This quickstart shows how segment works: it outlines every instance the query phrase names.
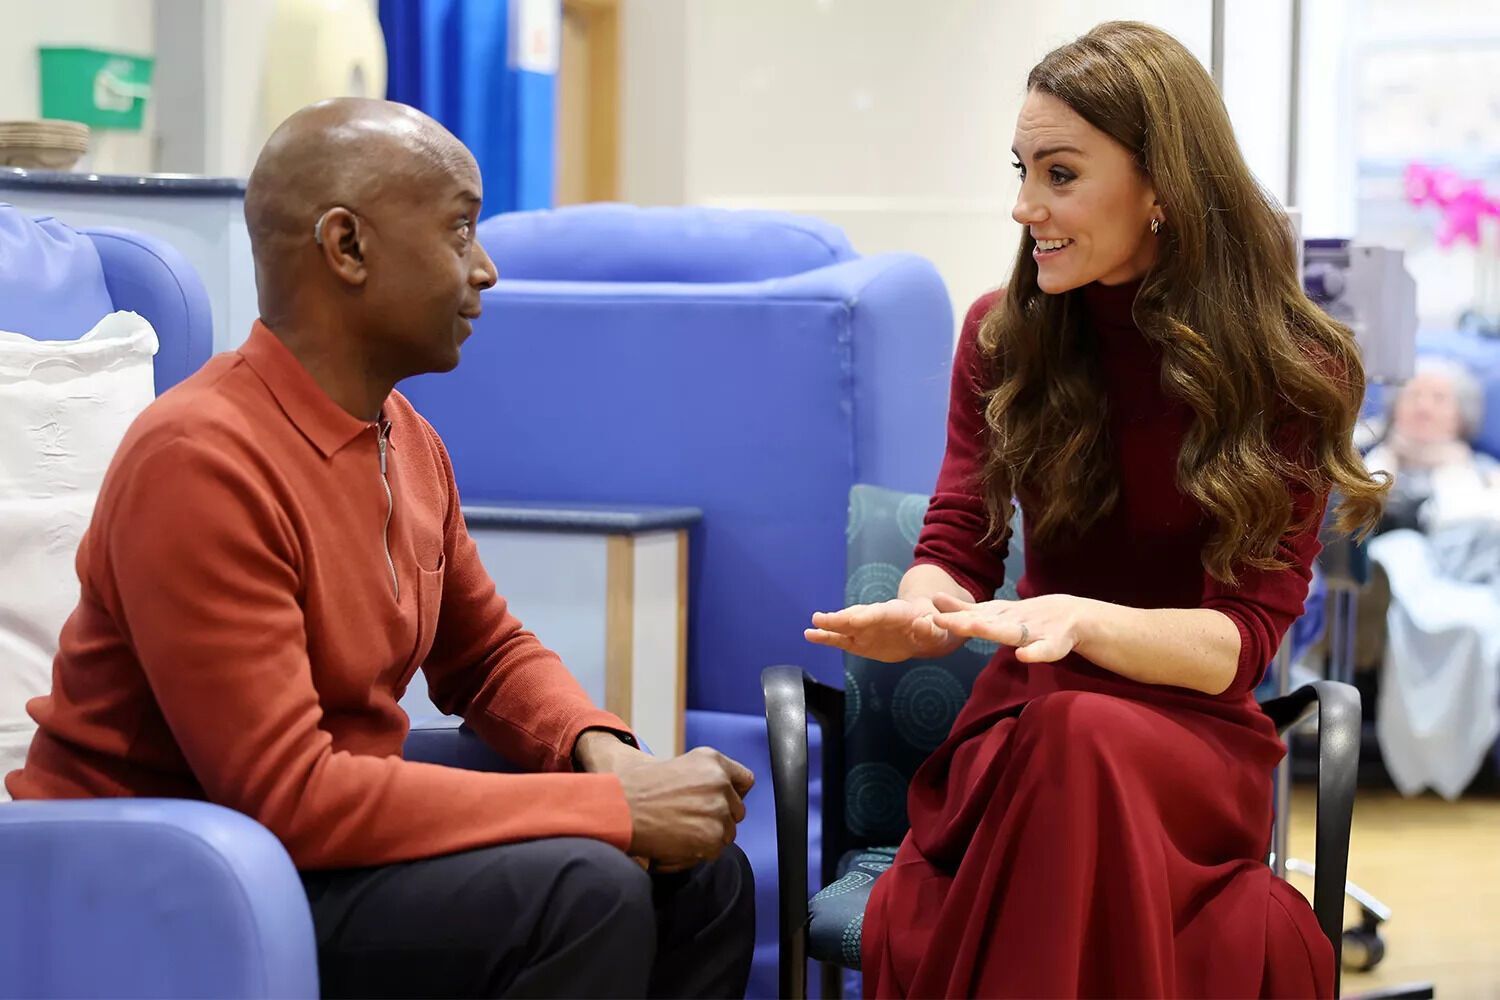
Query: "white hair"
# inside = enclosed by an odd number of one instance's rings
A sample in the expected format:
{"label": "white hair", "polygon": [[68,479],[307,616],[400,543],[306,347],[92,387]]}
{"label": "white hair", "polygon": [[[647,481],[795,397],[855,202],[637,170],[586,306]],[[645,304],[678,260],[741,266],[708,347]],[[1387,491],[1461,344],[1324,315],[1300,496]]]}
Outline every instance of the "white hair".
{"label": "white hair", "polygon": [[[1455,359],[1433,355],[1419,355],[1415,364],[1415,375],[1435,375],[1445,378],[1452,387],[1460,416],[1462,437],[1470,442],[1478,432],[1484,420],[1484,391],[1481,382],[1465,365]],[[1391,406],[1394,407],[1399,392],[1391,397]]]}

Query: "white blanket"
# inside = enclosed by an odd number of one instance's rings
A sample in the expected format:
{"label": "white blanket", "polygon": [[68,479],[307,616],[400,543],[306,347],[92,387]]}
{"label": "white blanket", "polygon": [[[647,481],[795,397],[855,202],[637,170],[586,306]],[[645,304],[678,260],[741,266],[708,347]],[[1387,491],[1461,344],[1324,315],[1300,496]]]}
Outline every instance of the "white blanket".
{"label": "white blanket", "polygon": [[1370,544],[1370,557],[1384,568],[1391,584],[1391,601],[1387,616],[1388,633],[1377,714],[1377,732],[1386,768],[1402,794],[1415,795],[1430,787],[1449,799],[1457,798],[1471,782],[1500,733],[1500,589],[1488,584],[1459,582],[1442,571],[1430,540],[1417,531],[1399,530],[1376,537]]}
{"label": "white blanket", "polygon": [[[124,311],[106,317],[84,337],[71,341],[39,341],[20,334],[0,332],[0,778],[23,763],[35,726],[25,710],[26,701],[50,691],[52,666],[61,627],[78,602],[79,586],[74,565],[78,545],[89,522],[104,474],[129,424],[154,398],[153,358],[158,348],[157,336],[146,319]],[[0,784],[0,802],[8,798]]]}

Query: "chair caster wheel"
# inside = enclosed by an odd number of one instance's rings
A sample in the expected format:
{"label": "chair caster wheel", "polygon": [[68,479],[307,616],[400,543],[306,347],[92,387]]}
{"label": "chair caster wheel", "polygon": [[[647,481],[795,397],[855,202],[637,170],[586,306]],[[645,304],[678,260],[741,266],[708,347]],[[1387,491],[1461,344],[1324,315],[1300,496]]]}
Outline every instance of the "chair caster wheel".
{"label": "chair caster wheel", "polygon": [[1386,944],[1376,928],[1356,926],[1345,929],[1343,936],[1342,964],[1348,970],[1358,972],[1367,972],[1373,970],[1385,958]]}

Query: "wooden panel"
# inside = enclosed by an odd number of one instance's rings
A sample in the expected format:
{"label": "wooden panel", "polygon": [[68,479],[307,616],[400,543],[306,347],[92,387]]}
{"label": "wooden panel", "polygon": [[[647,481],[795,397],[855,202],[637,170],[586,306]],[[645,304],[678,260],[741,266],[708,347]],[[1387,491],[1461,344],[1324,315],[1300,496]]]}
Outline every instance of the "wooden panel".
{"label": "wooden panel", "polygon": [[687,748],[685,725],[688,649],[689,567],[689,532],[681,529],[678,534],[678,579],[677,584],[678,606],[678,623],[677,705],[679,724],[677,743],[685,752]]}
{"label": "wooden panel", "polygon": [[619,99],[619,20],[616,0],[564,0],[558,107],[558,154],[557,203],[561,205],[618,199]]}
{"label": "wooden panel", "polygon": [[632,728],[662,758],[682,753],[683,719],[681,705],[679,666],[681,659],[679,578],[681,542],[678,530],[636,534],[633,554],[635,581],[634,599],[633,672]]}
{"label": "wooden panel", "polygon": [[611,535],[607,542],[606,573],[605,708],[628,723],[632,714],[633,658],[635,601],[634,588],[634,540],[631,536]]}
{"label": "wooden panel", "polygon": [[561,30],[560,57],[557,81],[556,132],[557,152],[555,186],[555,202],[560,205],[576,204],[588,201],[588,165],[590,140],[589,77],[592,38],[588,12],[569,4],[564,7]]}

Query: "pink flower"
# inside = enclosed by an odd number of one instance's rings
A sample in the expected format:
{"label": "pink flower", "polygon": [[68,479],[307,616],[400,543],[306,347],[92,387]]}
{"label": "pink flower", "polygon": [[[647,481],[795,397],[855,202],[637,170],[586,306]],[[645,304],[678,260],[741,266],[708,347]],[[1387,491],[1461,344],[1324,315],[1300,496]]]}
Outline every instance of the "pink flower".
{"label": "pink flower", "polygon": [[1486,217],[1500,218],[1500,198],[1488,198],[1479,181],[1465,179],[1448,168],[1435,168],[1414,162],[1408,165],[1404,174],[1405,195],[1409,203],[1419,207],[1432,202],[1440,209],[1440,224],[1436,233],[1436,241],[1446,249],[1461,239],[1477,246],[1481,243],[1480,223]]}

